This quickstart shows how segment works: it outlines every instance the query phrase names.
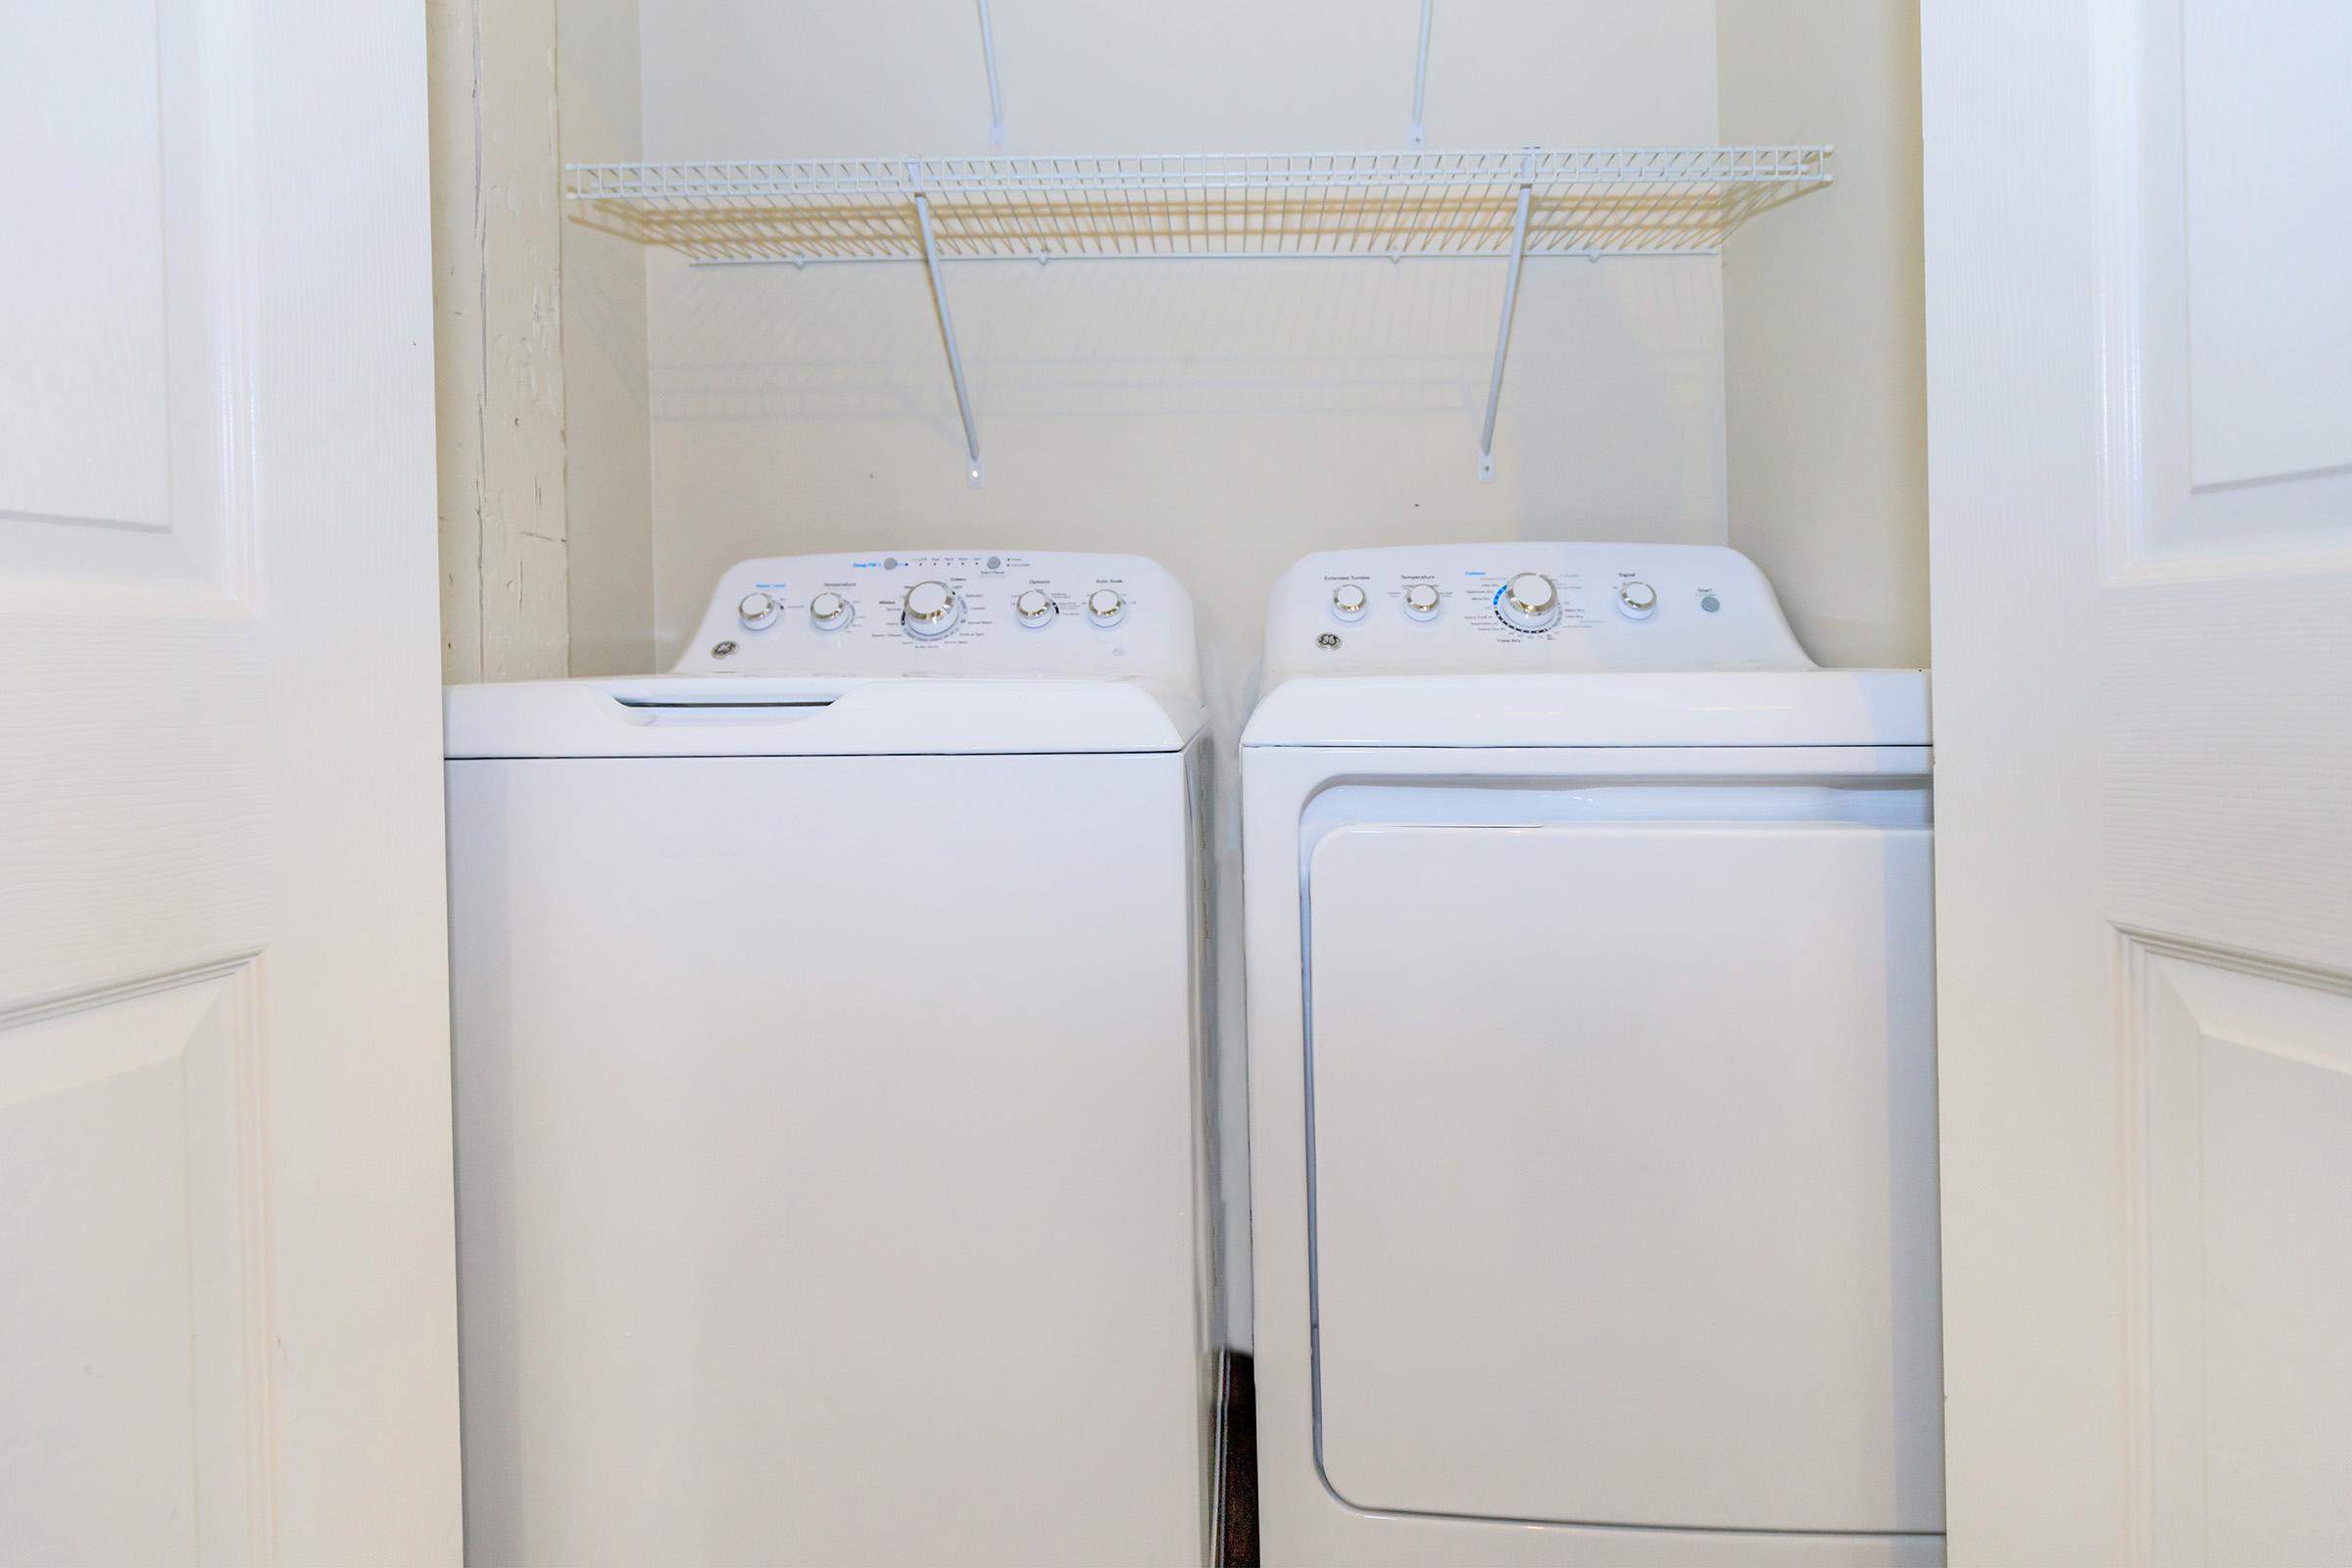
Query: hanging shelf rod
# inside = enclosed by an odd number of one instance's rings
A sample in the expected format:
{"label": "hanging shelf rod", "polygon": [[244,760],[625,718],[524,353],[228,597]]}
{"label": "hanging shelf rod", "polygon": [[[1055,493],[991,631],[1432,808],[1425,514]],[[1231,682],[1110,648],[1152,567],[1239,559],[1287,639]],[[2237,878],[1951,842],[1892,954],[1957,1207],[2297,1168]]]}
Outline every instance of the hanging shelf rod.
{"label": "hanging shelf rod", "polygon": [[1266,259],[1505,260],[1509,267],[1481,442],[1480,477],[1493,477],[1493,436],[1520,268],[1529,257],[1704,256],[1753,214],[1831,183],[1832,148],[1821,145],[1582,150],[1192,154],[1108,157],[1005,157],[567,165],[566,197],[578,220],[709,263],[924,262],[933,292],[967,440],[969,483],[982,483],[977,429],[948,309],[942,264],[973,260]]}

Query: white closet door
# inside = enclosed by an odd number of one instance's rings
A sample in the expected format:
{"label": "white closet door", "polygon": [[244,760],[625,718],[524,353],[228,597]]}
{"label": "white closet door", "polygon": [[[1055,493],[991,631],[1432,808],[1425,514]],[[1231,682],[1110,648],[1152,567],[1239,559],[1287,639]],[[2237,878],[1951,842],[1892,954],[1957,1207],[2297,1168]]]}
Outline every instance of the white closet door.
{"label": "white closet door", "polygon": [[2352,245],[2351,8],[2276,0],[1932,0],[1924,32],[1949,1531],[1955,1564],[2310,1564],[2352,1554],[2352,296],[2343,269]]}
{"label": "white closet door", "polygon": [[438,698],[423,15],[414,4],[218,0],[38,0],[11,9],[0,67],[0,1561],[24,1564],[455,1563],[460,1551]]}

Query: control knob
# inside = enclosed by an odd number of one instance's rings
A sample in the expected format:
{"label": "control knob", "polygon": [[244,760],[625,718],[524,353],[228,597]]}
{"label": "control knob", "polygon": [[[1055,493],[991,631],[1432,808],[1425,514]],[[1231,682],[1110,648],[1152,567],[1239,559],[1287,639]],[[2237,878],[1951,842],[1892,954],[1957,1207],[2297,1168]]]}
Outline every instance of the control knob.
{"label": "control knob", "polygon": [[1349,622],[1360,620],[1368,611],[1368,596],[1360,584],[1350,582],[1341,584],[1332,591],[1331,602],[1333,613],[1340,620]]}
{"label": "control knob", "polygon": [[812,625],[821,631],[837,630],[848,624],[852,616],[852,607],[845,597],[834,591],[824,591],[813,597],[809,605],[809,615]]}
{"label": "control knob", "polygon": [[1656,590],[1649,584],[1640,581],[1628,581],[1620,584],[1617,593],[1618,608],[1626,616],[1637,620],[1649,618],[1656,611],[1658,600]]}
{"label": "control knob", "polygon": [[1089,594],[1086,603],[1087,615],[1095,625],[1105,628],[1118,625],[1126,616],[1128,605],[1122,594],[1110,588],[1098,588]]}
{"label": "control knob", "polygon": [[914,583],[906,590],[903,600],[903,623],[907,633],[919,639],[934,640],[946,636],[960,623],[964,611],[963,599],[947,583],[933,579]]}
{"label": "control knob", "polygon": [[1496,602],[1497,612],[1506,624],[1524,632],[1541,632],[1553,626],[1560,618],[1561,605],[1555,584],[1548,576],[1536,572],[1520,572],[1510,578]]}
{"label": "control knob", "polygon": [[1013,601],[1015,615],[1021,625],[1034,629],[1048,625],[1057,616],[1058,609],[1051,595],[1044,590],[1032,587],[1023,591]]}
{"label": "control knob", "polygon": [[1402,606],[1407,617],[1424,622],[1436,619],[1440,612],[1442,601],[1439,591],[1430,583],[1414,583],[1406,586],[1402,598]]}
{"label": "control knob", "polygon": [[740,620],[747,629],[761,629],[773,623],[778,616],[781,607],[779,601],[766,591],[756,591],[743,597],[738,607]]}

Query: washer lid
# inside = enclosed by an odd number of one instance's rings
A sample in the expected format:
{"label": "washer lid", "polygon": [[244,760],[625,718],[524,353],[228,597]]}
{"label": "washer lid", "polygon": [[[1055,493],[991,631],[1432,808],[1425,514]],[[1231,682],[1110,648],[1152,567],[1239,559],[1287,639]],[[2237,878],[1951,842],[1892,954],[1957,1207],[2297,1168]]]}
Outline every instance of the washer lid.
{"label": "washer lid", "polygon": [[1287,680],[1262,701],[1243,733],[1245,747],[1663,747],[1927,746],[1930,742],[1928,676],[1924,670],[1779,671],[1324,677]]}
{"label": "washer lid", "polygon": [[1196,695],[1144,680],[817,679],[703,674],[452,686],[445,691],[445,757],[453,759],[1153,753],[1181,751],[1200,728],[1204,717]]}

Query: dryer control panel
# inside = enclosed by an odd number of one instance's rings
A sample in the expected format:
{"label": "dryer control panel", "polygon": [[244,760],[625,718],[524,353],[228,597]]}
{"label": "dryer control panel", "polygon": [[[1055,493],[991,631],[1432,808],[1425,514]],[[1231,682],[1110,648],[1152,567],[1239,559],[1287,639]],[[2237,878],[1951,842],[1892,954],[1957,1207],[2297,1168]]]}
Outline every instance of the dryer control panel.
{"label": "dryer control panel", "polygon": [[1788,628],[1769,582],[1746,557],[1724,546],[1515,542],[1500,544],[1384,548],[1312,554],[1292,566],[1274,590],[1268,618],[1267,684],[1297,676],[1476,673],[1577,673],[1686,670],[1801,670],[1815,667]]}
{"label": "dryer control panel", "polygon": [[1137,556],[1003,550],[920,550],[765,558],[739,563],[724,573],[673,673],[868,676],[930,675],[974,678],[1140,678],[1193,691],[1198,681],[1192,609],[1187,592],[1157,564]]}

